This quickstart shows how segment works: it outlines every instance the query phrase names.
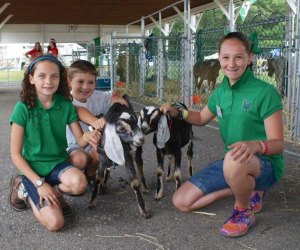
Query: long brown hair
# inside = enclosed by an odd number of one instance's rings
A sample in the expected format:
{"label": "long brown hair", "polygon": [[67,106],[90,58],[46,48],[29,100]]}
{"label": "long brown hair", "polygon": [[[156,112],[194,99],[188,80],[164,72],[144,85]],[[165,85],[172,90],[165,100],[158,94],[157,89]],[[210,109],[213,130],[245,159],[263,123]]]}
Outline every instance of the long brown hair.
{"label": "long brown hair", "polygon": [[41,42],[36,42],[34,46],[35,50],[37,45],[38,45],[38,50],[42,55],[43,53],[43,49],[40,43]]}
{"label": "long brown hair", "polygon": [[36,93],[35,85],[31,84],[29,79],[31,74],[33,76],[36,69],[36,64],[41,61],[49,61],[55,63],[59,68],[59,73],[60,79],[58,88],[56,92],[58,94],[59,94],[69,101],[72,101],[73,99],[70,93],[67,82],[67,76],[65,67],[54,56],[50,55],[42,55],[33,60],[28,67],[24,73],[24,77],[21,83],[21,87],[22,87],[20,94],[20,99],[29,109],[33,109],[35,107],[36,103],[37,94]]}

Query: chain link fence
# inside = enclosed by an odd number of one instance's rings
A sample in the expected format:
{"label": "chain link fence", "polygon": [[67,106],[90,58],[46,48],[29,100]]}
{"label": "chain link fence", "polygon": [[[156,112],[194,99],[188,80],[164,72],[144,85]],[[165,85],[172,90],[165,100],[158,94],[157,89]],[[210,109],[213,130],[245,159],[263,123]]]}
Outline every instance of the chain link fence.
{"label": "chain link fence", "polygon": [[[285,32],[285,28],[286,20],[284,16],[268,19],[262,19],[263,17],[258,14],[254,19],[246,24],[236,27],[236,30],[247,34],[249,38],[254,38],[257,45],[257,51],[254,57],[252,68],[255,75],[259,78],[275,85],[282,96],[285,94],[285,88],[286,84],[284,80],[284,74],[285,62],[282,58],[284,54],[285,42],[284,44]],[[218,41],[223,37],[227,30],[223,29],[218,29],[200,30],[194,35],[195,45],[194,53],[196,64],[203,65],[205,61],[215,59],[217,59],[218,47]],[[211,86],[204,85],[201,90],[198,90],[204,97],[211,92]],[[216,85],[221,81],[223,73],[219,72],[218,77],[216,79]],[[208,71],[212,68],[211,67],[204,69]]]}
{"label": "chain link fence", "polygon": [[185,46],[188,40],[183,37],[156,37],[152,36],[146,37],[121,37],[116,36],[111,38],[111,42],[110,51],[112,60],[110,64],[113,82],[116,83],[121,82],[125,83],[126,91],[132,96],[145,98],[149,101],[156,103],[165,102],[175,102],[183,99],[184,93],[183,94],[184,86],[189,83],[184,82],[185,76],[184,72],[189,70],[190,66],[186,61]]}

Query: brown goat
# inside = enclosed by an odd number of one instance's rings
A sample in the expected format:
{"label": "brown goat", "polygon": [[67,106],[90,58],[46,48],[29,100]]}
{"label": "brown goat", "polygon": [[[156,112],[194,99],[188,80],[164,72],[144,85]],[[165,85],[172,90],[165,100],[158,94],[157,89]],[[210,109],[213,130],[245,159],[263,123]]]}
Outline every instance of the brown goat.
{"label": "brown goat", "polygon": [[203,82],[205,79],[208,83],[208,85],[211,92],[215,87],[216,81],[216,80],[219,74],[220,66],[219,60],[217,59],[210,59],[205,61],[201,64],[196,63],[193,68],[193,73],[195,81],[195,86],[198,91],[200,91]]}
{"label": "brown goat", "polygon": [[284,76],[285,72],[286,60],[283,56],[278,56],[280,57],[273,58],[269,58],[267,59],[268,71],[268,76],[271,77],[274,75],[275,75],[275,77],[276,87],[281,95],[284,96],[286,86],[285,85],[285,80]]}

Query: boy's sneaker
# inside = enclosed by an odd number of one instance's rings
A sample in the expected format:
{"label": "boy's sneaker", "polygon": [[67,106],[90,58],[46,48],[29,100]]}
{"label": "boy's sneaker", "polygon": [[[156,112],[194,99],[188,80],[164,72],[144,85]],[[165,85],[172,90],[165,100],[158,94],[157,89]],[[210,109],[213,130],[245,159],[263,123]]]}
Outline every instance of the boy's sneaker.
{"label": "boy's sneaker", "polygon": [[262,201],[265,194],[265,192],[263,191],[253,191],[252,194],[251,198],[250,205],[251,210],[255,213],[258,213],[262,208]]}
{"label": "boy's sneaker", "polygon": [[19,194],[19,187],[22,182],[22,178],[18,174],[14,174],[11,178],[10,183],[10,190],[8,198],[9,203],[11,207],[17,211],[23,211],[29,208],[29,207],[23,198],[19,198],[18,192]]}
{"label": "boy's sneaker", "polygon": [[245,235],[248,231],[250,227],[256,222],[254,214],[250,209],[243,209],[237,208],[232,211],[232,214],[226,221],[219,231],[221,235],[229,237],[237,237]]}

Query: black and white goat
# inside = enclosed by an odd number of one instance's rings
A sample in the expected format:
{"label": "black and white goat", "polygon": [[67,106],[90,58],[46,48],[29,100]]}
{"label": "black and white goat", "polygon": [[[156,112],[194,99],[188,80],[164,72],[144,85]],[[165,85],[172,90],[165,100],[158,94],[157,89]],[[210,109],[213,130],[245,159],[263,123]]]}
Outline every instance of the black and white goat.
{"label": "black and white goat", "polygon": [[[188,146],[187,152],[189,169],[189,175],[191,176],[193,172],[192,162],[193,156],[193,136],[192,125],[184,121],[177,118],[173,118],[168,115],[163,114],[159,109],[152,106],[147,106],[141,110],[138,124],[141,128],[142,132],[146,135],[154,131],[153,142],[156,148],[156,152],[158,164],[157,177],[157,188],[155,196],[157,200],[161,199],[163,194],[163,181],[162,177],[164,172],[164,155],[170,155],[169,159],[168,170],[166,178],[168,180],[175,178],[176,184],[175,188],[178,189],[181,184],[181,170],[180,170],[182,154],[181,153],[181,147]],[[183,104],[179,104],[184,108],[187,107]]]}
{"label": "black and white goat", "polygon": [[[146,210],[144,201],[140,189],[141,182],[142,182],[142,186],[147,188],[143,172],[143,161],[141,157],[142,153],[142,146],[144,142],[144,136],[137,124],[137,117],[127,97],[123,96],[128,102],[129,106],[118,103],[113,104],[104,116],[106,123],[100,144],[98,148],[98,151],[100,155],[100,162],[97,176],[92,188],[93,189],[89,207],[95,207],[97,195],[104,192],[107,180],[109,176],[110,168],[115,162],[118,165],[125,165],[129,176],[129,182],[135,193],[141,215],[146,218],[150,217]],[[137,177],[134,161],[136,163],[139,176],[141,180]]]}

